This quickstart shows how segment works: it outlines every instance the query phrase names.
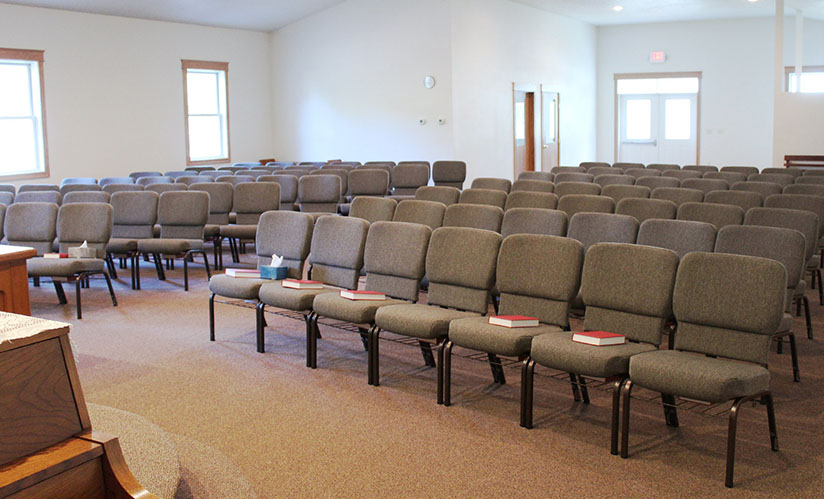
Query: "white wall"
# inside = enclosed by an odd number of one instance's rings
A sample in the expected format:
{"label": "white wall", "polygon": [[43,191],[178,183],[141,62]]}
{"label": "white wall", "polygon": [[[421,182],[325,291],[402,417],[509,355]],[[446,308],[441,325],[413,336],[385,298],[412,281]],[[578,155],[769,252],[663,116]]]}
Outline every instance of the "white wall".
{"label": "white wall", "polygon": [[45,50],[45,91],[51,178],[35,181],[54,183],[67,176],[120,176],[136,170],[179,170],[186,166],[181,58],[228,62],[231,150],[233,161],[255,160],[272,154],[269,36],[263,33],[142,20],[0,4],[0,47]]}
{"label": "white wall", "polygon": [[[705,164],[726,165],[739,164],[763,167],[773,166],[773,96],[774,18],[759,18],[599,27],[598,32],[598,160],[614,161],[614,97],[613,74],[618,73],[636,73],[702,71],[700,150],[701,162]],[[649,64],[648,57],[652,50],[664,50],[669,57],[665,64]]]}

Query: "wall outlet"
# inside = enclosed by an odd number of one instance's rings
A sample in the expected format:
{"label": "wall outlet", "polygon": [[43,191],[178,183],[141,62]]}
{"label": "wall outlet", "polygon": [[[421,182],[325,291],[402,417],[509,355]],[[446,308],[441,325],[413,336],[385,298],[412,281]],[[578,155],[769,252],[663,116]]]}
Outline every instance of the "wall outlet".
{"label": "wall outlet", "polygon": [[438,118],[438,124],[441,125],[445,125],[446,123],[446,119],[444,118]]}
{"label": "wall outlet", "polygon": [[426,124],[426,119],[424,118],[418,118],[417,120],[417,124],[422,126]]}

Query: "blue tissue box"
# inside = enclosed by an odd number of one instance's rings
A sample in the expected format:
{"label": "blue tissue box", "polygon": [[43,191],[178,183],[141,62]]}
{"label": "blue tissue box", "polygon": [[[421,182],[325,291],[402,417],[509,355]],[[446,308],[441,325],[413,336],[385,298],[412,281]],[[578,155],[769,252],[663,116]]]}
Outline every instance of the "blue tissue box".
{"label": "blue tissue box", "polygon": [[288,276],[288,267],[282,266],[277,267],[271,266],[260,266],[260,275],[261,279],[268,279],[277,280],[286,279]]}

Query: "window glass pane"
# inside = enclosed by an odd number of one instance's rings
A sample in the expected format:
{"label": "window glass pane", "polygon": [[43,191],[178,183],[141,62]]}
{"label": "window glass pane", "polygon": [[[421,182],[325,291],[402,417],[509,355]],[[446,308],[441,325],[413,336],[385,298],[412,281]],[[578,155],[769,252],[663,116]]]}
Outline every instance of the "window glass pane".
{"label": "window glass pane", "polygon": [[651,139],[651,103],[650,99],[628,99],[626,102],[626,139],[631,140],[647,140]]}
{"label": "window glass pane", "polygon": [[691,78],[662,78],[657,80],[658,84],[657,93],[661,94],[686,93],[698,93],[698,78],[693,77]]}
{"label": "window glass pane", "polygon": [[668,140],[689,140],[691,137],[691,99],[666,99],[665,104],[665,138]]}
{"label": "window glass pane", "polygon": [[617,81],[617,91],[619,95],[628,94],[655,94],[657,88],[655,79],[622,79]]}
{"label": "window glass pane", "polygon": [[637,79],[621,79],[617,81],[617,91],[618,95],[641,94],[698,93],[699,85],[699,81],[697,77],[686,77],[684,78]]}
{"label": "window glass pane", "polygon": [[554,98],[549,105],[548,113],[547,134],[545,139],[545,143],[554,143],[556,138],[556,112],[557,106],[556,101]]}
{"label": "window glass pane", "polygon": [[217,114],[219,109],[218,98],[218,90],[217,73],[212,71],[206,72],[188,70],[187,75],[187,83],[188,111],[190,115],[205,114]]}
{"label": "window glass pane", "polygon": [[23,117],[32,115],[30,82],[29,71],[29,64],[23,63],[0,63],[0,117]]}
{"label": "window glass pane", "polygon": [[802,73],[801,78],[801,93],[819,93],[824,92],[824,73]]}
{"label": "window glass pane", "polygon": [[40,170],[37,152],[37,142],[35,136],[35,129],[32,118],[21,118],[19,119],[0,119],[0,164],[2,168],[1,174],[7,174],[36,171]]}
{"label": "window glass pane", "polygon": [[521,141],[525,140],[525,102],[515,102],[515,138],[517,141]]}
{"label": "window glass pane", "polygon": [[193,160],[219,158],[225,156],[222,151],[221,120],[220,116],[189,116],[189,146],[190,158]]}

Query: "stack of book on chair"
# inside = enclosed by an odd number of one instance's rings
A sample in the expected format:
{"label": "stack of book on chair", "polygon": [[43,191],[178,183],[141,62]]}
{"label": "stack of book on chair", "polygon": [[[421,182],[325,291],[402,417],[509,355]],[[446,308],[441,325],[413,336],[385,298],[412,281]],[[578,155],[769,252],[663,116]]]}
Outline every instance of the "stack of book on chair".
{"label": "stack of book on chair", "polygon": [[500,316],[491,316],[487,319],[489,324],[510,328],[531,327],[536,327],[540,324],[538,318],[516,315],[502,315]]}
{"label": "stack of book on chair", "polygon": [[572,341],[597,346],[605,346],[625,344],[626,340],[624,335],[602,331],[591,331],[587,332],[577,332],[573,334]]}
{"label": "stack of book on chair", "polygon": [[286,279],[282,281],[282,287],[293,289],[323,289],[323,283],[319,281],[306,280],[294,279]]}
{"label": "stack of book on chair", "polygon": [[231,269],[226,269],[225,274],[230,277],[239,278],[246,278],[259,279],[261,278],[260,271],[256,269],[237,269],[229,268]]}

